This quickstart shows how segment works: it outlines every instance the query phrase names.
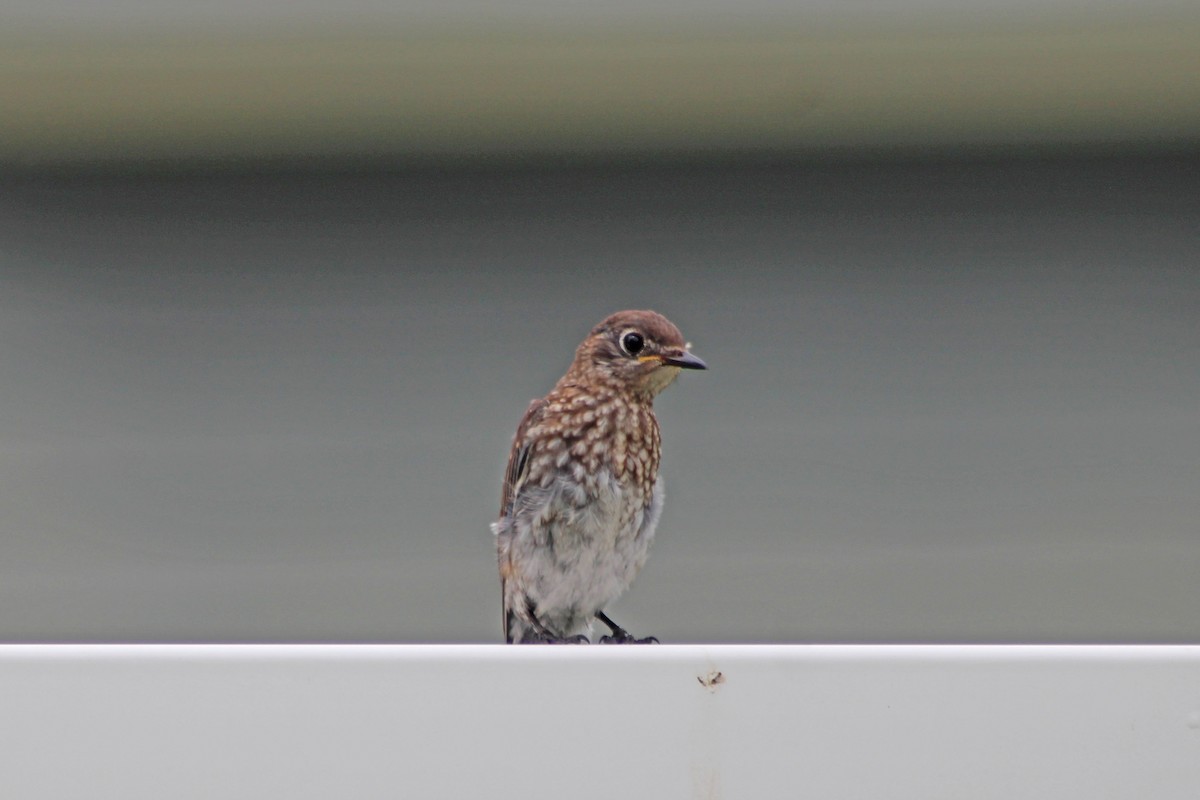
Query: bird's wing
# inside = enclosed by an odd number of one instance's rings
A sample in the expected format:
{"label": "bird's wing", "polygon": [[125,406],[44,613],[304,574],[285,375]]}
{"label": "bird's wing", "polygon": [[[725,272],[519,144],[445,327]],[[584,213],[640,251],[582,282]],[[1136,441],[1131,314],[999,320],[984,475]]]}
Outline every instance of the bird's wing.
{"label": "bird's wing", "polygon": [[494,528],[499,535],[502,600],[502,623],[507,643],[513,643],[514,610],[509,607],[509,595],[507,584],[511,576],[512,565],[508,557],[510,542],[506,541],[509,533],[502,533],[506,528],[506,518],[511,525],[511,518],[516,501],[528,474],[530,445],[528,434],[541,418],[546,402],[543,398],[531,401],[518,426],[509,455],[502,492],[500,520]]}
{"label": "bird's wing", "polygon": [[527,439],[529,430],[538,422],[547,403],[544,398],[532,400],[518,426],[511,449],[504,480],[500,513],[501,518],[510,516],[516,500],[528,474],[530,443]]}

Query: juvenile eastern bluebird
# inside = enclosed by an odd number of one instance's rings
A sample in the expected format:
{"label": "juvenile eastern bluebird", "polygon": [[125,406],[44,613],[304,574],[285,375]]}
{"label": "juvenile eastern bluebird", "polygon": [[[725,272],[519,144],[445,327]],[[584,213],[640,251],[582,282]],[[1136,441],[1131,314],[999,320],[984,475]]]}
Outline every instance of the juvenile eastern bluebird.
{"label": "juvenile eastern bluebird", "polygon": [[595,618],[612,630],[600,642],[656,642],[656,638],[636,639],[605,615],[603,608],[626,590],[644,564],[663,508],[663,486],[659,475],[660,431],[652,406],[654,397],[674,380],[682,369],[706,369],[705,363],[692,354],[676,326],[654,311],[621,311],[603,320],[578,347],[572,365],[547,396],[531,402],[517,429],[505,474],[499,520],[493,524],[502,589],[504,634],[508,643],[536,642],[549,643],[584,642]]}

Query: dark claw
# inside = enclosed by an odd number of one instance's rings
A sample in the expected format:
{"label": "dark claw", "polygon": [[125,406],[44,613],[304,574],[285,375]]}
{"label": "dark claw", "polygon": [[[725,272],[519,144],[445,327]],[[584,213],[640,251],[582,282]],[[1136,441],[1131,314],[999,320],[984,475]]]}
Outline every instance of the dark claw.
{"label": "dark claw", "polygon": [[599,639],[599,644],[657,644],[661,642],[655,637],[651,636],[643,638],[635,638],[622,628],[610,636],[608,635],[604,636]]}
{"label": "dark claw", "polygon": [[618,644],[633,643],[634,639],[626,630],[614,624],[610,624],[612,631],[611,635],[604,635],[599,639],[599,643],[604,644]]}

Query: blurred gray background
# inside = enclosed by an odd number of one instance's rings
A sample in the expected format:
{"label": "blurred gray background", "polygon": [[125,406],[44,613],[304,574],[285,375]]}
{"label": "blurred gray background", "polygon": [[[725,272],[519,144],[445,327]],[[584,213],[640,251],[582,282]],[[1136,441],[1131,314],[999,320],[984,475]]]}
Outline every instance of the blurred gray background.
{"label": "blurred gray background", "polygon": [[499,593],[490,534],[511,434],[528,400],[551,387],[591,325],[617,308],[655,307],[677,322],[711,370],[683,376],[658,402],[669,500],[649,566],[611,614],[634,631],[671,641],[1171,642],[1200,640],[1200,60],[1200,13],[1186,3],[998,4],[952,13],[950,5],[911,3],[882,16],[860,8],[704,5],[681,21],[671,4],[570,11],[517,3],[485,14],[472,3],[390,9],[354,3],[335,25],[324,5],[186,8],[150,3],[8,3],[0,20],[0,476],[0,641],[500,641]]}

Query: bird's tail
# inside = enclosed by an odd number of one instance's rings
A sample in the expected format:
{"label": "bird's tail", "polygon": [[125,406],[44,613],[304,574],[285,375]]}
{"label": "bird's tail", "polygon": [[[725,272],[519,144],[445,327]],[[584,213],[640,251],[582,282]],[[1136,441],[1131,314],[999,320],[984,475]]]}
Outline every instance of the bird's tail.
{"label": "bird's tail", "polygon": [[506,587],[505,587],[503,580],[501,585],[502,593],[502,626],[507,644],[514,644],[514,636],[513,629],[517,621],[515,614],[508,604]]}

